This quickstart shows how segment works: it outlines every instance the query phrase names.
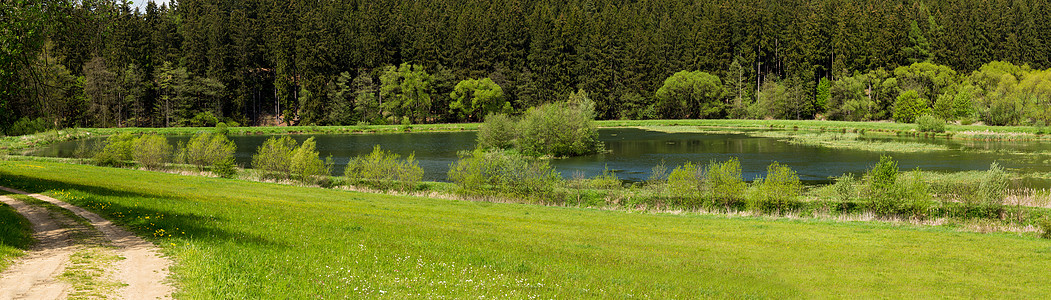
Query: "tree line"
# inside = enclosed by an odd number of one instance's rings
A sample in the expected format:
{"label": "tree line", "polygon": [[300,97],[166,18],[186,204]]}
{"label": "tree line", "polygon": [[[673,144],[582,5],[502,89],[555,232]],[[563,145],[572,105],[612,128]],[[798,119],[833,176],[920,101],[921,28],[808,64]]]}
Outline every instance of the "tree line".
{"label": "tree line", "polygon": [[[7,24],[0,32],[0,130],[33,125],[47,127],[194,126],[222,122],[250,125],[285,124],[347,125],[361,123],[422,123],[480,121],[490,112],[518,112],[586,90],[600,119],[693,118],[823,118],[859,120],[895,119],[899,95],[915,105],[916,113],[945,113],[934,105],[954,105],[954,118],[1001,124],[1019,124],[1047,118],[1025,115],[1026,106],[1046,100],[1041,92],[1033,92],[1048,67],[1051,39],[1051,5],[1045,0],[938,0],[932,1],[810,0],[623,1],[609,0],[465,0],[219,1],[183,0],[160,6],[150,3],[142,10],[117,0],[47,1],[11,0],[0,3],[0,12]],[[1013,79],[993,78],[987,71],[1006,68]],[[1020,112],[995,120],[991,113]]]}

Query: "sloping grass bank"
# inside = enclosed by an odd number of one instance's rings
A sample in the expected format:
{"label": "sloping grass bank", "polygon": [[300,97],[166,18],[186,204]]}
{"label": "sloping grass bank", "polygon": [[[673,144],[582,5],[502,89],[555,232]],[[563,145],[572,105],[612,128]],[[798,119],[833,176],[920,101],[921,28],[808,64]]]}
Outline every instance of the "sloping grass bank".
{"label": "sloping grass bank", "polygon": [[36,161],[0,161],[0,185],[44,193],[90,209],[153,240],[178,262],[172,269],[180,290],[178,298],[423,298],[443,296],[454,298],[496,297],[501,298],[672,298],[730,297],[790,298],[839,297],[891,298],[909,297],[966,297],[1043,298],[1051,295],[1045,284],[1051,277],[1051,241],[1007,235],[962,233],[935,227],[899,227],[876,223],[833,223],[694,215],[640,214],[614,211],[457,201],[383,195]]}

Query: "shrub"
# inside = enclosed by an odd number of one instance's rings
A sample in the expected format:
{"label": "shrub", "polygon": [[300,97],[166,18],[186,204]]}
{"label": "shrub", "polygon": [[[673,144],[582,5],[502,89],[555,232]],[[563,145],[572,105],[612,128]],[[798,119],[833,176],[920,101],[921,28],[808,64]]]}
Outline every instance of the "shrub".
{"label": "shrub", "polygon": [[916,123],[919,131],[924,132],[930,132],[941,133],[945,132],[946,125],[944,120],[938,117],[929,115],[923,115],[916,119]]}
{"label": "shrub", "polygon": [[702,193],[704,176],[703,169],[696,166],[690,161],[685,164],[677,167],[668,175],[667,182],[668,190],[672,197],[680,200],[683,206],[692,208],[699,207],[702,203]]}
{"label": "shrub", "polygon": [[893,117],[895,121],[902,123],[911,123],[915,121],[917,117],[931,113],[926,99],[921,98],[915,90],[908,90],[899,95],[896,100],[894,106],[894,112]]}
{"label": "shrub", "polygon": [[996,210],[1002,209],[1003,204],[1009,184],[1009,177],[1005,170],[997,163],[993,162],[990,166],[990,169],[985,173],[980,182],[973,198],[965,202],[969,205],[979,207]]}
{"label": "shrub", "polygon": [[125,162],[133,159],[132,153],[136,137],[128,132],[108,137],[105,142],[105,146],[93,156],[93,160],[96,165],[103,166],[124,166]]}
{"label": "shrub", "polygon": [[706,174],[706,188],[709,194],[709,198],[719,205],[728,209],[739,205],[743,201],[746,185],[743,179],[740,161],[735,157],[723,162],[710,161]]}
{"label": "shrub", "polygon": [[797,209],[802,203],[799,199],[802,192],[802,185],[796,173],[787,166],[775,162],[767,167],[767,177],[757,179],[754,184],[757,187],[752,192],[750,196],[748,205],[750,209],[762,212],[772,212],[783,213],[790,210]]}
{"label": "shrub", "polygon": [[216,124],[215,133],[218,134],[222,135],[226,135],[230,132],[229,131],[227,123],[223,122],[218,122],[220,123]]}
{"label": "shrub", "polygon": [[232,160],[234,154],[236,150],[236,145],[223,134],[204,132],[200,132],[190,139],[182,153],[182,158],[187,163],[196,166],[199,170],[203,170],[208,166],[213,166],[226,160]]}
{"label": "shrub", "polygon": [[238,171],[237,171],[233,157],[229,157],[213,164],[212,168],[212,172],[218,176],[222,178],[233,178],[237,175]]}
{"label": "shrub", "polygon": [[6,132],[7,135],[12,136],[16,136],[27,135],[45,131],[51,127],[47,120],[40,118],[30,119],[32,118],[23,117],[16,120]]}
{"label": "shrub", "polygon": [[327,162],[319,157],[319,153],[316,149],[316,140],[312,137],[306,140],[291,153],[291,160],[289,168],[292,175],[304,182],[319,180],[331,174],[331,157],[329,157]]}
{"label": "shrub", "polygon": [[168,142],[166,138],[158,135],[151,134],[149,135],[144,135],[135,140],[133,156],[136,162],[140,165],[148,169],[160,169],[170,160],[172,152],[172,147]]}
{"label": "shrub", "polygon": [[519,135],[514,144],[520,152],[530,155],[549,155],[558,157],[582,155],[600,152],[604,146],[599,140],[594,118],[593,106],[586,101],[581,103],[573,104],[566,102],[556,102],[529,109],[523,116],[517,125]]}
{"label": "shrub", "polygon": [[832,187],[835,193],[836,198],[840,201],[845,202],[853,200],[860,196],[858,180],[851,174],[846,174],[835,178],[835,182]]}
{"label": "shrub", "polygon": [[478,146],[482,148],[488,149],[492,148],[497,149],[509,149],[513,147],[516,137],[515,119],[503,114],[490,114],[485,117],[485,121],[479,126],[477,135]]}
{"label": "shrub", "polygon": [[282,176],[286,177],[291,173],[290,164],[292,160],[292,155],[297,143],[290,136],[272,137],[268,139],[257,149],[257,153],[253,156],[252,167],[267,172],[273,176]]}
{"label": "shrub", "polygon": [[196,114],[193,118],[189,120],[189,125],[193,127],[211,127],[216,126],[219,121],[217,117],[216,117],[210,112],[202,112]]}
{"label": "shrub", "polygon": [[482,194],[488,191],[494,191],[520,197],[530,197],[541,199],[552,194],[555,186],[561,184],[561,177],[546,161],[524,156],[515,152],[477,149],[473,151],[460,151],[459,160],[451,165],[448,175],[449,179],[459,187],[461,193],[468,194]]}
{"label": "shrub", "polygon": [[869,204],[872,211],[878,214],[889,214],[896,209],[897,201],[894,197],[899,170],[896,162],[890,156],[881,156],[880,160],[866,175],[866,188],[870,198]]}
{"label": "shrub", "polygon": [[424,171],[414,159],[414,154],[410,154],[406,159],[400,160],[399,155],[383,151],[378,144],[369,155],[356,157],[349,162],[345,170],[345,177],[376,188],[385,189],[397,189],[405,191],[415,189],[422,178]]}
{"label": "shrub", "polygon": [[1051,218],[1046,218],[1042,220],[1037,224],[1041,227],[1042,231],[1041,237],[1045,239],[1051,239]]}

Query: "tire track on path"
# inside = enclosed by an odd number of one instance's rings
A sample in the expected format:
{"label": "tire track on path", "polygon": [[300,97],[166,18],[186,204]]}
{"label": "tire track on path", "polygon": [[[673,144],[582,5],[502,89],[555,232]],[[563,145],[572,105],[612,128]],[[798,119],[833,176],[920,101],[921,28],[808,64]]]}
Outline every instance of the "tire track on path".
{"label": "tire track on path", "polygon": [[[22,191],[1,186],[0,189],[13,193],[26,195],[55,205],[72,212],[78,216],[85,219],[101,233],[103,237],[116,247],[116,254],[125,258],[111,265],[113,269],[109,270],[116,280],[126,285],[117,291],[116,299],[170,299],[173,289],[168,281],[168,271],[171,261],[161,255],[159,249],[154,245],[115,225],[111,222],[89,211],[54,198],[38,194],[32,194]],[[0,300],[5,299],[2,291],[6,285],[5,281],[13,277],[16,281],[23,275],[9,276],[8,271],[0,276]],[[51,299],[62,298],[65,293],[52,297],[48,294],[43,297],[30,297],[34,299]],[[22,207],[34,207],[8,197],[3,197],[14,202],[20,203]],[[68,250],[59,268],[66,262],[73,249]],[[54,275],[62,273],[60,269],[52,273],[49,281],[57,281]],[[51,232],[49,231],[37,231],[37,222],[27,216],[34,225],[34,232]],[[65,248],[69,248],[69,240],[67,232]],[[46,209],[35,207],[46,216]],[[31,251],[27,257],[34,255],[35,251]],[[42,247],[45,240],[40,239]],[[15,271],[14,265],[9,271]],[[21,209],[15,207],[21,213]]]}

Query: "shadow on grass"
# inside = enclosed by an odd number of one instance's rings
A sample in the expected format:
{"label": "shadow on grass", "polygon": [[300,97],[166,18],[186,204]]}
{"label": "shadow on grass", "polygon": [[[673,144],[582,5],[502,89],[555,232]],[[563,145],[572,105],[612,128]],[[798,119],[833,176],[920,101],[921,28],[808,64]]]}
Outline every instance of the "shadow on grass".
{"label": "shadow on grass", "polygon": [[[162,201],[193,203],[194,201],[186,198],[138,193],[58,181],[34,178],[0,172],[0,185],[21,190],[30,193],[44,193],[48,191],[74,190],[97,196],[73,200],[59,199],[93,212],[149,240],[157,242],[161,241],[159,233],[163,232],[167,236],[172,236],[210,244],[232,243],[266,247],[288,247],[284,243],[280,243],[252,233],[232,231],[208,225],[230,221],[219,217],[169,210],[160,210],[139,206],[130,206],[110,201],[101,200],[95,197],[147,198]],[[145,215],[152,219],[144,219]]]}

